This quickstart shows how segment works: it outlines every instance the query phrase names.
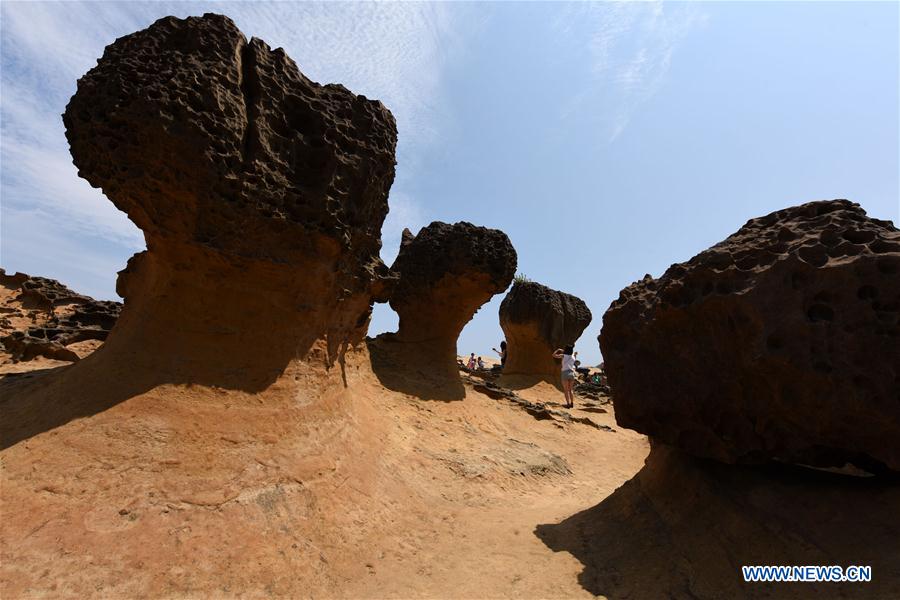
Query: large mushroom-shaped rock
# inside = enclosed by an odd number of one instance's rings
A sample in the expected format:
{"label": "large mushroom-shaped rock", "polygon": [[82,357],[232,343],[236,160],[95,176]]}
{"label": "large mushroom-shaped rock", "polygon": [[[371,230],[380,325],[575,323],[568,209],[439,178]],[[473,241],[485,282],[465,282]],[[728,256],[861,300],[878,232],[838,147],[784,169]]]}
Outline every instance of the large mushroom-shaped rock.
{"label": "large mushroom-shaped rock", "polygon": [[505,290],[512,281],[517,265],[516,253],[507,235],[499,230],[476,226],[466,222],[452,224],[434,222],[423,228],[413,238],[407,229],[399,253],[390,270],[400,276],[390,300],[390,305],[399,314],[399,327],[396,337],[401,342],[428,342],[450,350],[455,363],[456,341],[465,324],[469,322],[480,307],[496,294]]}
{"label": "large mushroom-shaped rock", "polygon": [[606,313],[599,339],[620,423],[698,455],[728,462],[758,462],[770,459],[826,467],[852,463],[871,470],[900,468],[900,231],[889,222],[870,218],[858,205],[845,200],[807,203],[748,221],[737,233],[684,263],[671,266],[659,280],[647,277],[625,289]]}
{"label": "large mushroom-shaped rock", "polygon": [[405,229],[399,253],[390,271],[397,279],[389,299],[391,307],[400,315],[398,333],[380,336],[381,351],[387,351],[406,366],[425,365],[431,378],[448,376],[458,381],[457,354],[457,340],[463,328],[482,305],[509,286],[515,273],[517,262],[516,252],[506,234],[499,230],[476,226],[466,222],[452,224],[433,222],[414,236]]}
{"label": "large mushroom-shaped rock", "polygon": [[555,349],[574,344],[592,320],[592,315],[586,304],[578,297],[552,289],[538,283],[529,281],[517,281],[502,302],[499,311],[500,324],[508,345],[508,355],[503,375],[536,375],[555,384],[559,383],[560,363],[551,356]]}
{"label": "large mushroom-shaped rock", "polygon": [[167,17],[108,46],[98,64],[81,79],[63,117],[78,174],[103,191],[145,234],[148,251],[134,256],[118,281],[118,291],[125,299],[125,310],[107,345],[125,352],[132,348],[136,361],[159,357],[169,370],[182,370],[193,380],[209,377],[221,385],[271,381],[290,359],[307,357],[317,341],[326,341],[317,352],[328,365],[341,358],[344,347],[364,337],[373,285],[387,273],[379,258],[381,225],[387,212],[387,194],[394,177],[396,122],[383,104],[352,93],[340,85],[320,85],[307,79],[282,49],[272,50],[258,38],[248,41],[228,17],[209,14],[185,19]]}

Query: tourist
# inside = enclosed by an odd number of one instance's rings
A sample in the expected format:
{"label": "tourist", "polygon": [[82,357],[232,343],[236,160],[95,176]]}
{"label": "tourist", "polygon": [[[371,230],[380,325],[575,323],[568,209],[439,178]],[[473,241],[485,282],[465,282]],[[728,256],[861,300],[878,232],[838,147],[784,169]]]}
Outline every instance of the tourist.
{"label": "tourist", "polygon": [[479,370],[481,370],[485,369],[485,364],[482,359],[483,358],[479,356],[477,359],[477,366]]}
{"label": "tourist", "polygon": [[500,351],[495,348],[491,349],[500,356],[501,366],[501,370],[505,365],[507,357],[507,344],[505,340],[500,342]]}
{"label": "tourist", "polygon": [[575,380],[575,359],[573,355],[573,346],[569,345],[562,349],[558,349],[553,352],[553,357],[561,360],[561,381],[566,401],[566,408],[574,408],[574,399],[573,388]]}
{"label": "tourist", "polygon": [[470,354],[470,356],[467,363],[467,367],[470,371],[475,369],[476,363],[474,352]]}

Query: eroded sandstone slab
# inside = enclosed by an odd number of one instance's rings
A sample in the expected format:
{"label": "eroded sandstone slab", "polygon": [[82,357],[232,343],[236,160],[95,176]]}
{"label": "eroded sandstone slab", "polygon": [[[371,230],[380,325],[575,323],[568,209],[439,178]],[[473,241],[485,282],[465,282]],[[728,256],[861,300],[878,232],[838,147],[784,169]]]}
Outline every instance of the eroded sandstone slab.
{"label": "eroded sandstone slab", "polygon": [[121,303],[97,300],[75,292],[56,280],[19,273],[9,275],[0,268],[0,290],[2,297],[0,304],[0,345],[14,362],[31,360],[40,356],[56,360],[75,361],[80,359],[79,353],[69,347],[88,341],[102,343],[117,320],[121,309]]}

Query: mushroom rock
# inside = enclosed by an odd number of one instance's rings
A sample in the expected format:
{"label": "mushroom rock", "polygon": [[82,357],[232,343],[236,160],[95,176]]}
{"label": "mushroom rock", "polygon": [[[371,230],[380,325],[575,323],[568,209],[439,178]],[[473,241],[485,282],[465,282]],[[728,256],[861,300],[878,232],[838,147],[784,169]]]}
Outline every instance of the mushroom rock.
{"label": "mushroom rock", "polygon": [[[41,578],[61,582],[72,595],[87,596],[101,588],[114,597],[160,596],[173,593],[166,575],[172,564],[202,563],[205,572],[174,593],[185,596],[226,588],[234,594],[295,596],[322,592],[332,580],[299,550],[290,558],[283,584],[272,584],[272,565],[298,540],[327,549],[337,535],[345,547],[365,545],[375,530],[360,531],[344,517],[369,512],[386,473],[378,460],[393,425],[376,407],[365,352],[350,348],[364,337],[372,295],[386,285],[388,270],[379,260],[380,232],[394,171],[395,122],[386,108],[335,85],[321,86],[306,79],[282,52],[245,38],[228,18],[209,14],[201,18],[166,18],[109,46],[95,68],[82,78],[63,118],[79,174],[98,187],[144,231],[148,250],[133,257],[117,282],[126,303],[104,346],[71,366],[0,380],[0,457],[3,463],[4,518],[0,541],[3,548],[30,538],[13,559],[4,554],[3,596],[18,597],[42,589]],[[32,576],[58,547],[75,548],[73,559],[55,573]],[[185,543],[171,532],[188,531],[203,544]],[[32,537],[37,514],[52,528]],[[117,540],[115,552],[108,552],[111,531]],[[115,464],[117,472],[89,467]],[[388,523],[388,513],[379,513],[377,523]],[[352,494],[339,488],[350,479]],[[55,491],[35,494],[36,486]]]}
{"label": "mushroom rock", "polygon": [[623,290],[604,316],[600,341],[619,423],[700,456],[731,463],[755,463],[773,460],[822,467],[840,467],[849,463],[871,471],[900,470],[900,232],[891,222],[869,218],[861,207],[844,199],[808,203],[750,220],[733,235],[684,263],[673,265],[658,280],[648,276]]}
{"label": "mushroom rock", "polygon": [[559,384],[560,364],[552,355],[554,350],[575,343],[592,319],[591,312],[583,301],[575,296],[552,289],[535,282],[525,281],[515,283],[501,304],[499,311],[500,323],[508,345],[508,355],[503,375],[537,375],[555,384]]}
{"label": "mushroom rock", "polygon": [[342,358],[346,347],[364,338],[372,297],[388,274],[379,258],[381,226],[388,210],[387,196],[394,177],[396,132],[394,116],[379,102],[355,95],[340,85],[320,85],[307,79],[282,49],[272,50],[258,38],[248,41],[228,17],[211,14],[183,19],[167,17],[108,46],[98,64],[82,78],[62,118],[79,175],[98,188],[144,232],[148,250],[133,257],[118,279],[117,291],[126,299],[123,313],[107,344],[137,361],[151,361],[199,380],[224,385],[271,382],[291,359],[319,357],[327,366]]}
{"label": "mushroom rock", "polygon": [[507,235],[501,231],[478,226],[465,222],[452,224],[433,222],[413,236],[409,230],[404,230],[399,253],[391,269],[398,279],[390,298],[390,305],[399,315],[398,333],[386,337],[415,350],[411,357],[427,361],[433,370],[457,377],[456,344],[461,331],[482,305],[507,288],[513,279],[517,264],[517,255]]}

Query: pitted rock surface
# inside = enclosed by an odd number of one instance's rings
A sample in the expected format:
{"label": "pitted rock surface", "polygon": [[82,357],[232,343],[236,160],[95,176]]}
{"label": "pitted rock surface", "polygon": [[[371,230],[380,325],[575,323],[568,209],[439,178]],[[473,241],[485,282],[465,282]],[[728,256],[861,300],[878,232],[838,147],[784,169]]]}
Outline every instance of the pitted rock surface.
{"label": "pitted rock surface", "polygon": [[311,232],[319,232],[356,252],[363,268],[380,250],[380,226],[387,212],[386,195],[394,177],[395,121],[383,104],[352,93],[340,85],[320,85],[307,79],[281,48],[273,50],[255,37],[248,42],[228,17],[210,14],[202,17],[160,19],[147,29],[121,38],[107,48],[97,66],[81,78],[64,116],[69,142],[80,175],[102,191],[154,241],[157,237],[197,243],[215,250],[268,261],[290,261],[294,252],[305,252]]}
{"label": "pitted rock surface", "polygon": [[39,356],[58,360],[77,361],[80,356],[65,346],[88,340],[105,340],[116,321],[121,309],[121,303],[109,301],[99,301],[71,290],[56,280],[19,273],[8,275],[0,268],[0,285],[12,292],[7,302],[0,306],[0,342],[14,361],[31,360]]}
{"label": "pitted rock surface", "polygon": [[403,341],[433,341],[448,346],[452,353],[450,357],[455,366],[456,341],[465,324],[469,322],[477,310],[494,295],[505,290],[512,281],[517,265],[517,255],[506,234],[498,230],[479,227],[467,222],[452,224],[433,222],[414,237],[405,229],[399,254],[390,270],[399,277],[389,303],[400,317],[397,338]]}
{"label": "pitted rock surface", "polygon": [[535,282],[526,281],[515,283],[501,304],[499,311],[500,321],[508,346],[508,357],[503,374],[539,375],[557,384],[561,366],[552,356],[553,351],[575,343],[592,319],[591,312],[583,301],[575,296],[552,289]]}
{"label": "pitted rock surface", "polygon": [[[292,353],[303,355],[316,339],[327,339],[329,364],[340,357],[345,346],[364,337],[373,289],[388,272],[379,257],[381,226],[388,209],[387,195],[395,173],[396,120],[382,104],[351,93],[341,85],[320,85],[306,78],[287,55],[255,38],[248,41],[228,17],[209,14],[185,19],[167,17],[108,46],[98,64],[81,79],[64,115],[71,151],[80,175],[102,191],[144,231],[149,250],[133,258],[117,285],[126,302],[122,331],[132,331],[136,337],[155,336],[162,352],[207,344],[212,355],[227,356],[262,346],[282,359]],[[181,339],[189,328],[197,339]],[[230,373],[243,365],[225,365]],[[154,322],[153,333],[141,324]]]}
{"label": "pitted rock surface", "polygon": [[605,314],[600,341],[619,423],[699,455],[727,462],[760,462],[772,459],[824,467],[837,467],[849,462],[870,470],[900,469],[900,232],[891,222],[870,218],[860,206],[845,200],[811,202],[750,220],[736,233],[685,263],[671,266],[659,280],[648,276],[625,289]]}
{"label": "pitted rock surface", "polygon": [[[408,229],[403,231],[400,251],[390,271],[393,281],[385,285],[385,293],[381,301],[387,300],[399,316],[399,327],[397,333],[385,333],[368,343],[373,367],[384,386],[416,395],[429,394],[428,388],[445,390],[444,399],[464,397],[456,359],[458,338],[463,328],[482,305],[509,286],[516,269],[517,255],[509,239],[502,231],[481,227],[465,222],[453,224],[433,222],[414,236]],[[397,366],[415,375],[414,385],[409,385],[406,377],[396,377]],[[455,390],[449,393],[445,387],[449,383]]]}

